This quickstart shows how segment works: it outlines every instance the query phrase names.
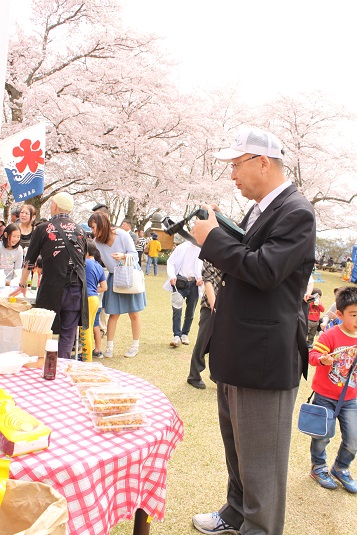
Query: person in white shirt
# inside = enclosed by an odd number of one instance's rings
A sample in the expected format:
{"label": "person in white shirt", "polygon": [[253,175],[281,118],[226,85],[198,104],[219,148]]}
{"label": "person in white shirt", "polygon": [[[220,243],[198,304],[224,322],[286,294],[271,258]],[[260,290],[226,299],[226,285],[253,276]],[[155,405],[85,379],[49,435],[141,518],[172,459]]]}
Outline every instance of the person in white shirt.
{"label": "person in white shirt", "polygon": [[[202,273],[202,268],[203,262],[198,257],[200,252],[200,248],[187,241],[176,247],[168,259],[167,264],[167,269],[168,279],[164,285],[164,289],[174,291],[175,287],[185,300],[186,304],[184,320],[183,325],[181,325],[182,313],[182,308],[178,308],[172,307],[173,317],[173,339],[170,343],[170,347],[179,347],[181,343],[188,346],[190,342],[188,338],[199,296],[199,287],[203,286]],[[187,280],[177,281],[178,274]]]}
{"label": "person in white shirt", "polygon": [[23,249],[20,243],[20,239],[21,235],[19,227],[15,223],[10,223],[4,230],[0,243],[0,269],[4,270],[6,278],[6,284],[9,285],[11,280],[16,277],[15,270],[17,269],[21,269],[23,260]]}

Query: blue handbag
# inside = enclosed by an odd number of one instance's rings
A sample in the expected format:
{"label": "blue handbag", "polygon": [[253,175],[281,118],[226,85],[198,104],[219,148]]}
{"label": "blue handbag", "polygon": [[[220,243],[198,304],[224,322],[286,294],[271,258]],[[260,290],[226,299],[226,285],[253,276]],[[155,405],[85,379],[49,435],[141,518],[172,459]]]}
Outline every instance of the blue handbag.
{"label": "blue handbag", "polygon": [[327,438],[332,438],[335,434],[336,422],[336,418],[333,411],[328,408],[307,402],[301,405],[298,420],[298,429],[302,432],[316,439]]}
{"label": "blue handbag", "polygon": [[309,403],[314,393],[311,394],[306,403],[303,403],[300,408],[298,423],[298,429],[302,432],[316,439],[331,438],[335,435],[336,419],[341,409],[345,396],[351,375],[357,362],[357,357],[356,357],[350,369],[343,389],[338,400],[335,411],[319,405]]}

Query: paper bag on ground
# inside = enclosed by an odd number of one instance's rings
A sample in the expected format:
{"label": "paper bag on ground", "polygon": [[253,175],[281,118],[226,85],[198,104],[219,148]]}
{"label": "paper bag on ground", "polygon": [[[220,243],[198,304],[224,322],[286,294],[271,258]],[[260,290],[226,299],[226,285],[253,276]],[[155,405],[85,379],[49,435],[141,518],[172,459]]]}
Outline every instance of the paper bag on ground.
{"label": "paper bag on ground", "polygon": [[0,508],[0,517],[1,535],[48,535],[66,535],[66,524],[68,520],[68,511],[66,499],[60,493],[43,483],[8,480],[6,486],[6,490],[3,501]]}
{"label": "paper bag on ground", "polygon": [[14,327],[23,326],[20,317],[20,312],[31,309],[31,305],[28,302],[24,300],[13,302],[10,301],[10,298],[0,298],[0,325]]}

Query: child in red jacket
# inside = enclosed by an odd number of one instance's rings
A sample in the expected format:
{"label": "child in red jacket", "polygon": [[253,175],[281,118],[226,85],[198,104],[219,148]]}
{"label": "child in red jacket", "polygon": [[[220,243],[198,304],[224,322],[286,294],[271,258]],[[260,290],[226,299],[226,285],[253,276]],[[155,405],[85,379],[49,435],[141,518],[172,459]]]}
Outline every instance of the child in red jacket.
{"label": "child in red jacket", "polygon": [[312,295],[317,294],[315,300],[309,303],[308,318],[308,335],[307,337],[308,347],[311,348],[313,347],[313,344],[320,318],[320,314],[325,311],[325,309],[321,301],[322,291],[318,288],[313,288]]}
{"label": "child in red jacket", "polygon": [[[309,364],[316,367],[312,383],[312,388],[315,392],[313,404],[323,406],[334,411],[348,376],[357,354],[357,288],[348,286],[339,289],[336,296],[337,315],[341,319],[342,323],[329,329],[321,334],[309,354]],[[327,464],[326,448],[330,441],[330,436],[320,439],[312,439],[310,448],[312,467],[310,474],[322,487],[331,490],[339,487],[335,480],[339,481],[348,492],[357,494],[357,482],[352,478],[349,468],[356,455],[357,449],[357,365],[354,365],[349,381],[345,397],[338,417],[342,439],[334,464],[329,472]]]}

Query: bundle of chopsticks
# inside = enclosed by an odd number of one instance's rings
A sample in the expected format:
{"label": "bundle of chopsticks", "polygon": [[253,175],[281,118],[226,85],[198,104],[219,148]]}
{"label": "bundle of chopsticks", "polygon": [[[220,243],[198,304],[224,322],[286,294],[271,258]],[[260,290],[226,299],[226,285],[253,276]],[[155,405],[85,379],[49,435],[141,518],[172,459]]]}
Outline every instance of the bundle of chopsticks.
{"label": "bundle of chopsticks", "polygon": [[26,311],[20,312],[20,317],[22,324],[23,328],[28,331],[38,333],[46,333],[50,332],[55,316],[55,311],[39,308],[32,308]]}

